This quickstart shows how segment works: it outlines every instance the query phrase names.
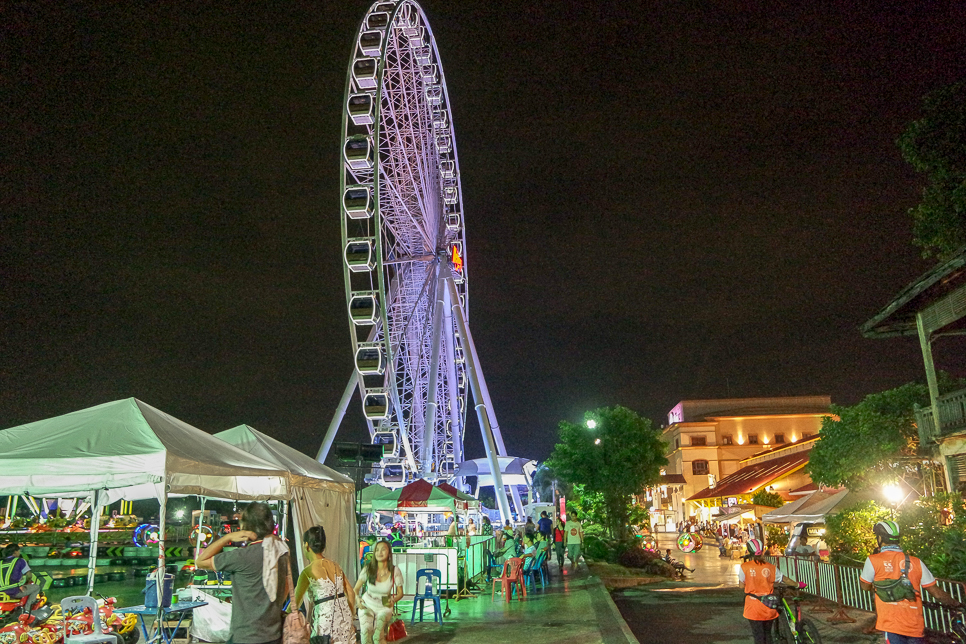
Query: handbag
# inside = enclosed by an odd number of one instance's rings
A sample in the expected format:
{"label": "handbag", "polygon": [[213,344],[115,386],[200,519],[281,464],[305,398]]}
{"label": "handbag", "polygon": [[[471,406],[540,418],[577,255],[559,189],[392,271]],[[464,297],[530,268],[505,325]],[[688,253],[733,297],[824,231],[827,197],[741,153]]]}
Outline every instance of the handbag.
{"label": "handbag", "polygon": [[290,607],[291,612],[286,615],[283,624],[283,629],[282,644],[310,644],[310,629],[307,621],[304,615],[294,605],[294,586],[291,573],[291,566],[287,559],[284,567],[286,567],[288,591]]}
{"label": "handbag", "polygon": [[[393,642],[398,641],[408,636],[404,621],[398,618],[389,624],[387,632],[387,642]],[[392,596],[395,596],[395,566],[393,572]],[[395,609],[395,604],[393,608]]]}

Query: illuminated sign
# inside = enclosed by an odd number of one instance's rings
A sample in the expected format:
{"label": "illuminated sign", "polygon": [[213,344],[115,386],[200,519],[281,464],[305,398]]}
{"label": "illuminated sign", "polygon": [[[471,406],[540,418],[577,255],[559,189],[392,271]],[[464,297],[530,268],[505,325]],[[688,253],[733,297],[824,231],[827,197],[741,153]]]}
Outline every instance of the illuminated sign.
{"label": "illuminated sign", "polygon": [[453,264],[456,271],[462,272],[463,268],[463,260],[460,254],[458,246],[454,244],[452,247],[451,260]]}

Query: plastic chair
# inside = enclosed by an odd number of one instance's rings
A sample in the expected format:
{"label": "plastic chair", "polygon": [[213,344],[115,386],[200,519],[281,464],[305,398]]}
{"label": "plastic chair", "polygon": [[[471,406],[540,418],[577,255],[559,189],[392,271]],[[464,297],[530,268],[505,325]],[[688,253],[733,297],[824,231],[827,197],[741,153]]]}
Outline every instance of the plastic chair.
{"label": "plastic chair", "polygon": [[87,596],[74,596],[65,598],[60,603],[62,612],[65,617],[70,613],[75,611],[82,612],[90,609],[92,618],[91,623],[92,633],[80,635],[66,634],[65,644],[99,644],[103,643],[120,644],[116,635],[104,633],[102,629],[99,609],[95,600]]}
{"label": "plastic chair", "polygon": [[437,569],[419,569],[416,574],[416,593],[413,600],[413,606],[411,620],[411,625],[414,624],[416,611],[416,604],[419,603],[420,622],[424,620],[424,601],[431,600],[434,606],[434,622],[437,621],[441,624],[443,623],[442,614],[440,589],[441,591],[441,571]]}
{"label": "plastic chair", "polygon": [[525,584],[523,582],[523,560],[517,557],[508,560],[504,563],[501,576],[493,579],[491,594],[491,602],[495,600],[495,590],[498,583],[501,584],[504,596],[508,602],[512,599],[512,592],[514,583],[521,589],[517,599],[522,600],[526,598],[527,592]]}
{"label": "plastic chair", "polygon": [[543,571],[543,567],[546,556],[546,551],[542,550],[535,556],[526,560],[532,564],[524,568],[523,573],[524,587],[533,584],[535,589],[535,576],[539,575],[541,583],[541,589],[545,588],[546,582]]}
{"label": "plastic chair", "polygon": [[487,551],[488,559],[488,564],[485,568],[486,572],[486,581],[490,583],[493,579],[492,571],[496,570],[500,570],[502,575],[502,564],[498,563],[492,552]]}

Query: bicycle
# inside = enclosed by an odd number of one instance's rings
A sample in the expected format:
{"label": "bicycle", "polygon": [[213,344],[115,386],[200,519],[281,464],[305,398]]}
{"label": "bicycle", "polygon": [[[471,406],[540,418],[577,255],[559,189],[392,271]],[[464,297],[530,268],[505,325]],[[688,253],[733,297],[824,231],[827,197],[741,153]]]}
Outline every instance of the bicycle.
{"label": "bicycle", "polygon": [[799,597],[797,593],[792,594],[792,605],[790,607],[784,593],[791,588],[776,583],[775,592],[777,599],[777,606],[772,607],[779,611],[778,622],[779,640],[788,644],[821,644],[822,640],[816,626],[811,622],[802,617]]}
{"label": "bicycle", "polygon": [[944,639],[938,641],[948,642],[950,644],[966,644],[966,623],[964,623],[964,611],[966,611],[963,606],[956,608],[949,607],[936,602],[923,601],[923,606],[927,608],[945,610],[951,614],[951,630],[940,636]]}

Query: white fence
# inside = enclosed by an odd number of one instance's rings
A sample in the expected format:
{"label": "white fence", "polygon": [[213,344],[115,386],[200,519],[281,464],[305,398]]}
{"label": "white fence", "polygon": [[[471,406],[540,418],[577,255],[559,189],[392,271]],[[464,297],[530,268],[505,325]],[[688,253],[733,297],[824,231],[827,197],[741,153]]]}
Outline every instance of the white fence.
{"label": "white fence", "polygon": [[[853,608],[871,612],[875,610],[873,593],[862,590],[859,584],[861,568],[821,562],[814,558],[792,557],[765,557],[785,575],[806,584],[805,592],[836,603],[845,608]],[[950,632],[950,615],[948,610],[926,608],[923,612],[927,629],[942,632]],[[966,600],[966,587],[962,583],[939,579],[938,585],[960,603]]]}

